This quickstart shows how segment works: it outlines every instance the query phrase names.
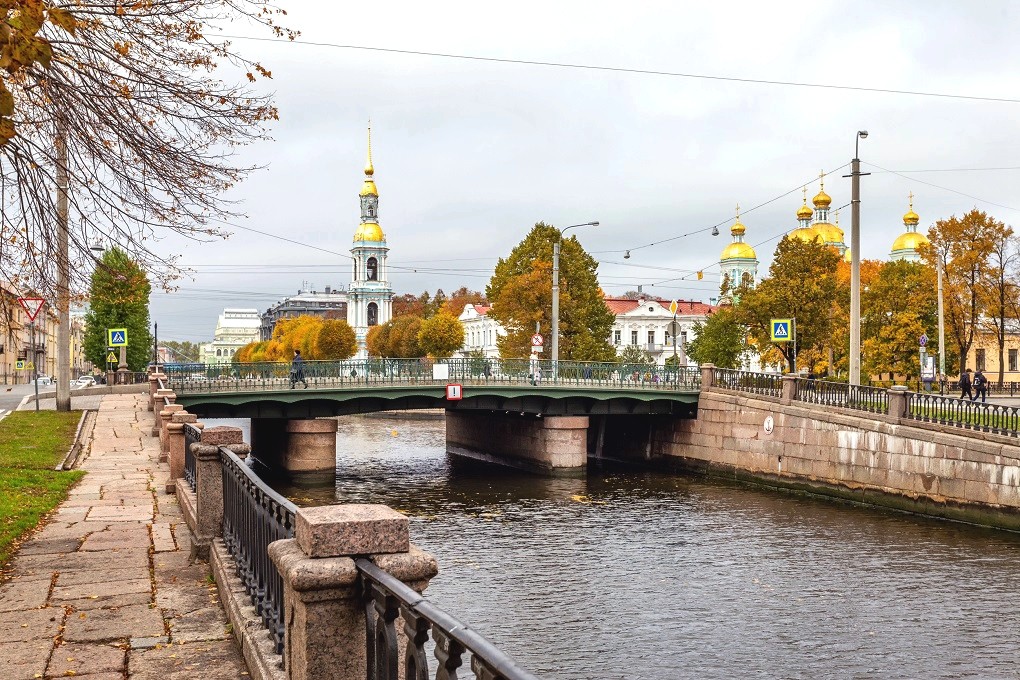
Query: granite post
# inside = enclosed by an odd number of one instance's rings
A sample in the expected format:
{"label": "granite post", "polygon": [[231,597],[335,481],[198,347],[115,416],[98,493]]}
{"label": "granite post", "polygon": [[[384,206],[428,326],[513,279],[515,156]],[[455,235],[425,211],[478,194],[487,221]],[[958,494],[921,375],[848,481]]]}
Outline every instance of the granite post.
{"label": "granite post", "polygon": [[[191,445],[191,451],[196,463],[195,513],[195,539],[193,543],[194,554],[201,559],[208,559],[210,543],[216,538],[222,536],[224,506],[223,491],[223,470],[220,454],[220,446],[230,450],[241,458],[246,458],[250,451],[250,446],[242,442],[222,443],[207,443],[204,430],[202,441]],[[222,428],[236,431],[240,435],[239,428]]]}
{"label": "granite post", "polygon": [[701,389],[710,389],[714,384],[714,371],[715,367],[714,364],[707,363],[701,365],[700,369],[701,373]]}
{"label": "granite post", "polygon": [[166,493],[174,493],[177,479],[183,477],[185,464],[185,440],[184,423],[197,424],[197,416],[180,410],[172,413],[169,421],[166,426],[167,432],[167,449],[170,475],[166,485]]}
{"label": "granite post", "polygon": [[888,391],[888,414],[890,418],[901,419],[907,415],[907,402],[908,388],[905,386],[893,386]]}
{"label": "granite post", "polygon": [[159,462],[167,462],[169,459],[169,453],[168,426],[171,421],[173,414],[184,410],[183,405],[174,404],[170,404],[165,406],[159,414],[160,418],[160,449],[161,453]]}
{"label": "granite post", "polygon": [[167,389],[157,389],[154,395],[153,402],[154,422],[151,434],[153,436],[161,436],[162,421],[160,416],[161,412],[168,403],[173,404],[176,398],[176,394],[171,390]]}
{"label": "granite post", "polygon": [[798,388],[797,375],[792,374],[782,376],[781,403],[785,404],[789,404],[796,400]]}
{"label": "granite post", "polygon": [[437,572],[435,557],[409,544],[408,518],[386,506],[349,504],[298,509],[294,538],[270,543],[269,554],[283,577],[286,628],[284,658],[290,680],[363,680],[366,673],[366,613],[353,557],[366,556],[378,566],[420,593]]}

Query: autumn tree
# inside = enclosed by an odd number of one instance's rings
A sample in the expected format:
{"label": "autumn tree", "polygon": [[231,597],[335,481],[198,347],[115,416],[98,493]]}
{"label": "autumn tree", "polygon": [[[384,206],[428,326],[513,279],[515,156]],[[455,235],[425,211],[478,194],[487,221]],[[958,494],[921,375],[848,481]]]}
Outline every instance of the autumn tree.
{"label": "autumn tree", "polygon": [[423,321],[419,316],[406,315],[393,318],[387,323],[370,330],[366,342],[369,352],[374,356],[393,358],[409,358],[422,357],[424,353],[419,346],[418,337]]}
{"label": "autumn tree", "polygon": [[984,269],[983,284],[980,290],[980,304],[985,312],[981,317],[983,330],[994,335],[998,351],[998,377],[997,381],[1000,385],[1004,381],[1005,363],[1005,344],[1011,328],[1016,326],[1017,317],[1014,312],[1020,305],[1020,254],[1017,250],[1017,244],[1012,228],[989,217],[990,254]]}
{"label": "autumn tree", "polygon": [[487,305],[487,299],[484,292],[471,290],[465,286],[462,287],[451,293],[448,299],[444,304],[441,310],[455,317],[459,317],[463,313],[465,306],[469,304],[476,305]]}
{"label": "autumn tree", "polygon": [[392,321],[384,324],[371,327],[368,331],[366,338],[366,345],[368,352],[371,356],[380,357],[387,356],[386,349],[392,322]]}
{"label": "autumn tree", "polygon": [[392,303],[392,315],[394,319],[401,316],[416,316],[424,318],[425,314],[426,306],[431,299],[430,294],[426,291],[419,296],[408,293],[393,297]]}
{"label": "autumn tree", "polygon": [[[242,19],[268,29],[273,35],[294,37],[273,23],[281,12],[265,0],[162,0],[158,2],[54,2],[50,0],[6,0],[0,21],[2,45],[0,80],[0,191],[5,213],[0,225],[0,278],[54,298],[57,267],[71,271],[72,288],[82,285],[95,266],[88,248],[96,242],[115,243],[159,284],[176,277],[175,257],[158,246],[170,232],[200,240],[224,235],[216,224],[239,214],[222,196],[251,169],[232,162],[234,148],[266,137],[267,125],[278,117],[270,99],[251,88],[250,83],[271,76],[267,69],[240,54],[228,39],[208,27]],[[69,178],[69,219],[58,208],[57,181],[65,172]],[[69,260],[59,253],[58,227],[69,223]],[[239,70],[247,82],[237,85],[215,75]]]}
{"label": "autumn tree", "polygon": [[[502,357],[523,357],[530,353],[530,338],[537,322],[543,330],[551,330],[552,251],[554,242],[563,238],[561,232],[552,226],[539,222],[507,257],[499,260],[485,292],[492,305],[489,315],[502,325],[507,334],[496,341]],[[600,361],[615,357],[615,350],[607,341],[615,318],[606,305],[597,280],[597,261],[584,251],[576,237],[562,240],[560,259],[560,286],[559,353],[561,359],[580,361]]]}
{"label": "autumn tree", "polygon": [[464,338],[463,327],[457,318],[447,313],[441,312],[422,322],[417,335],[418,344],[422,351],[427,355],[434,358],[447,358],[463,346]]}
{"label": "autumn tree", "polygon": [[862,370],[867,375],[880,375],[885,372],[889,372],[891,376],[904,376],[909,379],[920,375],[920,365],[918,351],[918,339],[926,330],[919,314],[914,311],[899,311],[890,314],[875,334],[862,341]]}
{"label": "autumn tree", "polygon": [[129,342],[126,352],[128,368],[133,371],[140,371],[144,369],[152,357],[152,340],[149,328],[149,300],[151,286],[147,276],[140,266],[123,251],[114,247],[104,253],[92,276],[89,292],[90,306],[85,318],[84,350],[86,358],[96,366],[105,366],[107,351],[107,330],[113,328],[127,328]]}
{"label": "autumn tree", "polygon": [[345,320],[337,319],[322,319],[316,332],[314,338],[312,358],[320,360],[343,360],[351,358],[357,351],[357,338],[354,330]]}
{"label": "autumn tree", "polygon": [[997,233],[1002,230],[1002,224],[979,210],[974,209],[959,218],[955,216],[937,222],[929,229],[928,236],[930,243],[922,245],[919,249],[924,260],[933,266],[943,266],[944,309],[947,329],[958,350],[961,373],[966,367],[966,358],[974,340],[983,311],[983,299],[986,286],[986,263],[992,254]]}
{"label": "autumn tree", "polygon": [[166,341],[160,341],[160,346],[168,349],[173,362],[199,362],[200,346],[190,341],[178,341],[168,340]]}
{"label": "autumn tree", "polygon": [[737,315],[732,307],[723,307],[703,321],[696,321],[693,327],[694,339],[688,342],[685,347],[686,354],[695,362],[699,364],[711,363],[722,368],[739,368],[741,357],[747,348],[746,343],[747,331],[738,320]]}
{"label": "autumn tree", "polygon": [[[832,308],[833,302],[841,292],[836,277],[837,265],[841,257],[835,250],[819,241],[805,242],[784,236],[778,246],[767,276],[754,287],[746,284],[735,289],[740,303],[734,308],[736,321],[747,329],[759,351],[772,346],[770,320],[776,318],[797,318],[796,332],[798,349],[821,352],[830,341],[833,329]],[[794,348],[792,342],[775,345],[793,371]]]}

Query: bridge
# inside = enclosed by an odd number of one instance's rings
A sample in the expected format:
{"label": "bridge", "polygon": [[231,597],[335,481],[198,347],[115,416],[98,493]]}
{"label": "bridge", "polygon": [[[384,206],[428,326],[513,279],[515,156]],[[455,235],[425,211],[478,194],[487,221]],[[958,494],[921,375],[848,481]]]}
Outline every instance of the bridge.
{"label": "bridge", "polygon": [[[381,411],[442,408],[446,410],[449,449],[456,454],[543,471],[572,474],[583,472],[590,448],[599,448],[598,437],[604,437],[605,418],[589,447],[588,431],[591,417],[654,415],[695,418],[701,378],[700,369],[685,367],[672,368],[640,364],[546,361],[535,366],[529,360],[468,358],[433,361],[417,359],[379,359],[355,361],[303,361],[301,376],[293,373],[291,363],[277,362],[166,366],[167,387],[175,393],[177,405],[202,418],[251,418],[252,443],[259,458],[268,458],[270,451],[284,451],[280,465],[290,472],[328,472],[334,470],[336,421],[322,420],[334,416]],[[447,394],[450,385],[460,386],[455,394]]]}

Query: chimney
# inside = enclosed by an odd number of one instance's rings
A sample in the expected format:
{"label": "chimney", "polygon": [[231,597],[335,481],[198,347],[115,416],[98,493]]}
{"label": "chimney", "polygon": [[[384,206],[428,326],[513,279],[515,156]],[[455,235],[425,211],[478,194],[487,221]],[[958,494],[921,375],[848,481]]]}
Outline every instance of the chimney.
{"label": "chimney", "polygon": [[324,291],[326,295],[327,293],[327,295],[331,293],[331,287],[328,285],[326,285]]}

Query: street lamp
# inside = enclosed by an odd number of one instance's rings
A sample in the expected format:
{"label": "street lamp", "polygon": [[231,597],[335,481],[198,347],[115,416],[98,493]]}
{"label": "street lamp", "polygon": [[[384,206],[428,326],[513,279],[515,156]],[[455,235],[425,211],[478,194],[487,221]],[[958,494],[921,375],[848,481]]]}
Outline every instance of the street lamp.
{"label": "street lamp", "polygon": [[850,329],[849,385],[860,385],[860,229],[860,178],[864,173],[860,173],[859,141],[868,137],[867,130],[859,130],[855,137],[855,153],[851,163],[852,194],[851,251],[851,294]]}
{"label": "street lamp", "polygon": [[554,242],[553,251],[552,308],[552,324],[551,333],[552,337],[551,356],[554,377],[558,374],[557,369],[559,342],[559,260],[562,238],[568,229],[586,226],[599,226],[598,220],[585,223],[577,224],[568,226],[561,230],[558,239]]}

